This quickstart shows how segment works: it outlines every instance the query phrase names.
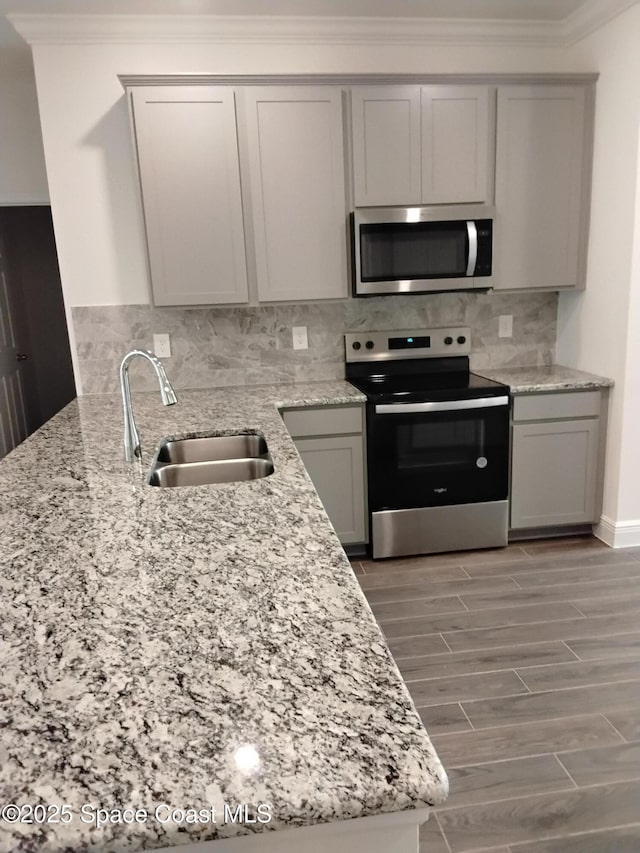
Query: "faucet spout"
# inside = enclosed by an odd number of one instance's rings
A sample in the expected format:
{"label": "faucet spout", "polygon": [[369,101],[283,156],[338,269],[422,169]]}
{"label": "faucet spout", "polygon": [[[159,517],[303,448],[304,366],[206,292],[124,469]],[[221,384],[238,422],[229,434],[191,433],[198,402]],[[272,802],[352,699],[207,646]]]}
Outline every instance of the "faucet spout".
{"label": "faucet spout", "polygon": [[162,403],[166,406],[175,404],[177,400],[175,392],[167,376],[161,361],[150,351],[135,349],[126,355],[122,360],[119,371],[124,420],[124,453],[126,461],[130,462],[141,455],[140,440],[133,415],[128,366],[134,357],[142,357],[152,364],[158,380]]}

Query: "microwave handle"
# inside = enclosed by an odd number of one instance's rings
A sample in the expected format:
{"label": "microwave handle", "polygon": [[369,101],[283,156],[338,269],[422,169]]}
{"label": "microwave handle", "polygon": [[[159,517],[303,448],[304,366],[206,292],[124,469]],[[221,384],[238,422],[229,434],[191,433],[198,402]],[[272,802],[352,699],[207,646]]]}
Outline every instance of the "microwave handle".
{"label": "microwave handle", "polygon": [[469,248],[468,253],[468,262],[466,272],[466,276],[469,277],[474,276],[477,262],[478,242],[477,229],[475,221],[469,220],[466,223],[467,228],[468,244]]}
{"label": "microwave handle", "polygon": [[497,396],[486,398],[477,398],[466,400],[460,400],[437,402],[376,404],[375,409],[375,415],[389,415],[443,412],[501,407],[509,405],[509,396]]}

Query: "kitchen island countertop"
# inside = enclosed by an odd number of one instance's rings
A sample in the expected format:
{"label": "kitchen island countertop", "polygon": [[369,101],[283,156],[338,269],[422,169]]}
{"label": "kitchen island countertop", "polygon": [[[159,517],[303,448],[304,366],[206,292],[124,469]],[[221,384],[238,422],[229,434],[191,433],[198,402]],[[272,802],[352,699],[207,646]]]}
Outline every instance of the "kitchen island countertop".
{"label": "kitchen island countertop", "polygon": [[560,365],[514,367],[496,368],[474,371],[485,377],[509,385],[513,394],[535,393],[561,391],[595,390],[614,386],[613,380]]}
{"label": "kitchen island countertop", "polygon": [[[73,402],[0,463],[0,566],[3,588],[0,617],[3,632],[0,784],[5,802],[71,804],[73,821],[43,826],[0,824],[0,850],[140,850],[272,830],[280,830],[416,808],[441,802],[448,793],[445,773],[279,413],[277,407],[363,403],[363,395],[344,381],[180,392],[177,406],[163,408],[157,393],[133,393],[133,404],[144,453],[134,466],[123,462],[121,402],[116,396],[85,397]],[[276,470],[263,480],[203,487],[155,489],[145,482],[154,451],[162,438],[254,430],[264,433]],[[160,803],[179,808],[248,804],[254,816],[259,803],[269,803],[271,822],[263,824],[113,823],[100,829],[77,818],[81,803],[108,809],[151,808]]]}

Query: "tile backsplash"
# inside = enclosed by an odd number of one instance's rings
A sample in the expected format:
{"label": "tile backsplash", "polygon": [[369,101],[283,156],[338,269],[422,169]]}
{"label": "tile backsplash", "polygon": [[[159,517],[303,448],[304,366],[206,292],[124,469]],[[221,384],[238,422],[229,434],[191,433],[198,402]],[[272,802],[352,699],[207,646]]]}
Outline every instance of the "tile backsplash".
{"label": "tile backsplash", "polygon": [[[472,349],[471,363],[474,370],[493,367],[553,364],[556,338],[557,292],[515,294],[493,293],[456,293],[348,299],[332,302],[304,303],[232,308],[157,308],[147,305],[74,307],[72,311],[83,394],[110,393],[118,390],[118,365],[124,354],[134,347],[152,349],[153,333],[168,333],[171,337],[172,357],[164,360],[169,378],[176,389],[333,379],[344,377],[344,332],[365,329],[378,330],[463,325],[471,327]],[[157,385],[153,372],[141,364],[133,364],[131,371],[133,388],[153,390]],[[291,326],[308,326],[308,350],[293,350]],[[513,338],[498,338],[498,315],[513,314]]]}

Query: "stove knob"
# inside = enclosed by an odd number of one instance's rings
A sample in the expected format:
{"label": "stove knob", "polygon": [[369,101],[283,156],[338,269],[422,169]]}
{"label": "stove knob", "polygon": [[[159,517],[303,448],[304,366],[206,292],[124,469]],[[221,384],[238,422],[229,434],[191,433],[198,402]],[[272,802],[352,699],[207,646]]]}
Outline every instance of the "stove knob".
{"label": "stove knob", "polygon": [[453,338],[450,336],[448,336],[444,338],[444,344],[447,345],[451,345],[453,342]]}
{"label": "stove knob", "polygon": [[466,337],[464,336],[459,336],[457,339],[457,343],[461,345],[466,343]]}
{"label": "stove knob", "polygon": [[357,351],[358,349],[359,351],[361,347],[361,343],[359,341],[355,341],[352,345],[352,348]]}
{"label": "stove knob", "polygon": [[367,341],[365,345],[368,350],[370,350],[374,348],[374,342],[370,340],[368,341]]}

